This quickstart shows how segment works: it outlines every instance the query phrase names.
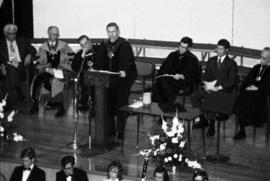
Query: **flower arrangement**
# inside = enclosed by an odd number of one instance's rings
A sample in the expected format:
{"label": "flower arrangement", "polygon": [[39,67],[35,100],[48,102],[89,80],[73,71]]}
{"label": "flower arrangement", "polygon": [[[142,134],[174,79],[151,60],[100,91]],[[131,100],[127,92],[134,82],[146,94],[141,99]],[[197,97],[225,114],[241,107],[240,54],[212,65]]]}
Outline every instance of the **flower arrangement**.
{"label": "flower arrangement", "polygon": [[167,168],[168,171],[175,172],[176,167],[182,165],[186,165],[194,169],[202,169],[201,165],[196,161],[191,160],[189,157],[189,153],[186,147],[187,140],[185,134],[184,126],[184,122],[178,119],[178,114],[177,112],[172,120],[165,121],[162,116],[162,133],[154,135],[150,135],[148,132],[149,139],[151,143],[151,148],[142,150],[138,153],[141,155],[152,160],[157,162],[161,165]]}
{"label": "flower arrangement", "polygon": [[4,108],[6,105],[6,98],[8,96],[5,96],[5,97],[0,103],[0,139],[11,140],[15,141],[16,142],[22,141],[26,140],[22,136],[15,132],[13,132],[13,127],[12,123],[15,115],[17,112],[14,110],[12,110],[6,117],[4,113]]}

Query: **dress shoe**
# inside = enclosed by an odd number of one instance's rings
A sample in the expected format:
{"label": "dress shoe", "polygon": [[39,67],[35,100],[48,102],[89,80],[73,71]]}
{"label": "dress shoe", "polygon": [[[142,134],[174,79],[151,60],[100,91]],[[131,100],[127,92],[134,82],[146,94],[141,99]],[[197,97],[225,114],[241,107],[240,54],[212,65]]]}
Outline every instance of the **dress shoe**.
{"label": "dress shoe", "polygon": [[210,137],[215,136],[215,126],[214,125],[210,125],[207,132],[207,136]]}
{"label": "dress shoe", "polygon": [[63,105],[64,104],[60,104],[57,111],[55,115],[55,117],[60,117],[64,116],[65,112],[65,109]]}
{"label": "dress shoe", "polygon": [[29,111],[30,116],[31,115],[35,114],[39,112],[39,109],[38,104],[34,104]]}
{"label": "dress shoe", "polygon": [[233,138],[233,140],[238,141],[238,140],[242,140],[246,138],[246,133],[245,132],[241,132],[240,130],[240,132],[236,134]]}
{"label": "dress shoe", "polygon": [[49,109],[53,109],[57,107],[59,104],[59,103],[49,101],[45,103],[45,108]]}
{"label": "dress shoe", "polygon": [[206,127],[209,125],[208,121],[202,113],[201,115],[200,115],[194,119],[194,123],[192,127],[193,129],[197,129],[201,128]]}

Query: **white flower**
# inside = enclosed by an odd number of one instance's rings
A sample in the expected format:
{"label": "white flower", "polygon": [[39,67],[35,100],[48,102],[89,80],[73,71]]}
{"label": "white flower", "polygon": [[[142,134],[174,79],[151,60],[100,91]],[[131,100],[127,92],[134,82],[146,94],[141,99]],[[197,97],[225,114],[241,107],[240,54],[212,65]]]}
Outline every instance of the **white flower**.
{"label": "white flower", "polygon": [[155,141],[160,139],[160,136],[158,135],[151,136],[148,132],[149,138],[151,141],[152,145],[155,145]]}
{"label": "white flower", "polygon": [[175,154],[172,156],[176,159],[178,156],[179,155]]}
{"label": "white flower", "polygon": [[165,158],[164,161],[166,164],[168,162],[168,158]]}
{"label": "white flower", "polygon": [[184,134],[184,129],[183,124],[179,124],[182,125],[178,127],[178,133],[182,134],[183,132]]}
{"label": "white flower", "polygon": [[141,150],[139,153],[139,155],[141,155],[145,157],[148,157],[152,150],[150,149],[144,149],[146,150]]}
{"label": "white flower", "polygon": [[173,127],[177,127],[179,124],[179,122],[178,117],[174,116],[173,121],[172,119]]}
{"label": "white flower", "polygon": [[190,161],[192,160],[185,159],[185,161],[188,165],[190,167],[194,169],[201,169],[202,168],[200,164],[196,161]]}
{"label": "white flower", "polygon": [[167,130],[167,124],[164,120],[162,116],[162,129],[165,133]]}
{"label": "white flower", "polygon": [[157,154],[159,150],[160,149],[156,149],[153,154],[155,155],[153,156],[157,156]]}
{"label": "white flower", "polygon": [[15,111],[14,110],[8,115],[7,120],[8,122],[12,122],[13,120],[14,114],[15,116]]}
{"label": "white flower", "polygon": [[172,137],[176,134],[174,132],[170,131],[171,132],[166,132],[166,134],[168,137]]}
{"label": "white flower", "polygon": [[168,161],[172,161],[172,157],[170,155],[168,158]]}
{"label": "white flower", "polygon": [[181,162],[182,160],[182,156],[183,155],[179,154],[179,158],[178,161]]}
{"label": "white flower", "polygon": [[161,151],[166,149],[166,145],[168,144],[164,143],[162,144],[161,144],[159,148]]}
{"label": "white flower", "polygon": [[23,141],[24,140],[23,136],[20,135],[16,133],[13,133],[13,137],[14,135],[13,140],[16,142]]}
{"label": "white flower", "polygon": [[4,132],[5,130],[3,126],[0,126],[0,132]]}
{"label": "white flower", "polygon": [[4,113],[0,112],[0,118],[3,119],[4,117]]}
{"label": "white flower", "polygon": [[175,144],[178,143],[178,138],[174,137],[173,137],[171,141],[173,141],[171,142]]}
{"label": "white flower", "polygon": [[182,148],[185,146],[185,141],[181,141],[183,142],[180,142],[179,147]]}

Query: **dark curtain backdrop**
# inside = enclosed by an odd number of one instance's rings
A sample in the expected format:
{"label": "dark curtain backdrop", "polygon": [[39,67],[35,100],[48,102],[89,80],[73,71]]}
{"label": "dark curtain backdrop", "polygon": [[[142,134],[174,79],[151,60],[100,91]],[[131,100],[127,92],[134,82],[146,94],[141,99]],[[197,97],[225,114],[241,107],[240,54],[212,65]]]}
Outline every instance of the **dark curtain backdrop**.
{"label": "dark curtain backdrop", "polygon": [[[28,37],[29,38],[33,38],[33,5],[32,0],[14,0],[15,18],[15,23],[18,27],[18,36]],[[0,8],[0,31],[1,31],[0,35],[2,38],[3,34],[3,29],[4,25],[8,23],[12,23],[12,0],[3,0],[3,2]]]}

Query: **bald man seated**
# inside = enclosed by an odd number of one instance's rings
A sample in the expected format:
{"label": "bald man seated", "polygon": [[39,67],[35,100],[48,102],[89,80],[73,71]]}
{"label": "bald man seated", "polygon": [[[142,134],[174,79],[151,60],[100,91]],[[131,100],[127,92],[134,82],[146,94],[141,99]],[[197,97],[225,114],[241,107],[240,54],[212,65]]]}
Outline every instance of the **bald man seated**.
{"label": "bald man seated", "polygon": [[59,31],[58,27],[54,26],[50,26],[47,30],[48,36],[48,40],[45,41],[40,47],[37,54],[38,59],[36,61],[36,67],[39,73],[34,79],[32,83],[32,88],[30,93],[33,100],[33,105],[28,114],[34,114],[38,113],[39,109],[39,105],[38,105],[42,87],[44,89],[43,93],[49,92],[47,93],[51,95],[51,100],[58,108],[57,113],[56,111],[55,117],[62,117],[65,113],[65,109],[63,103],[63,92],[65,80],[69,71],[71,71],[71,66],[69,60],[73,54],[72,50],[67,43],[62,41],[58,39],[59,35]]}

